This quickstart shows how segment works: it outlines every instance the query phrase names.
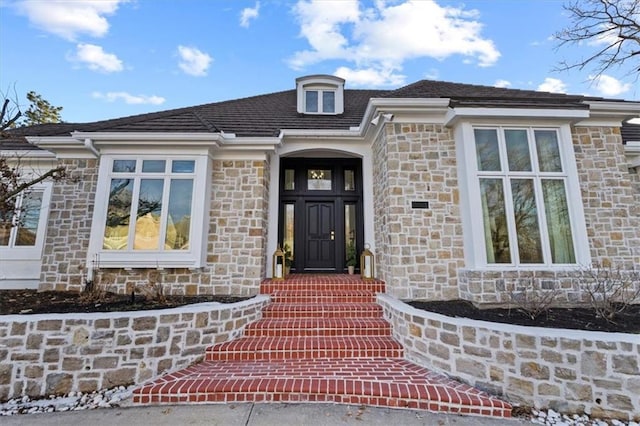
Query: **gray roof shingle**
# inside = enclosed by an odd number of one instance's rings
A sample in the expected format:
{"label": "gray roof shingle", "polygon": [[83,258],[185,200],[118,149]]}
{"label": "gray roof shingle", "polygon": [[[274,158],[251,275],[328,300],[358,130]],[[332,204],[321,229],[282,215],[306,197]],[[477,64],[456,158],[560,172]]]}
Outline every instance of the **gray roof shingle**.
{"label": "gray roof shingle", "polygon": [[564,108],[579,109],[588,108],[584,100],[603,100],[603,98],[589,97],[446,82],[423,80],[394,90],[344,90],[344,113],[339,115],[308,115],[297,113],[296,90],[291,90],[238,99],[87,123],[65,123],[38,125],[10,130],[9,136],[0,140],[0,149],[28,149],[33,147],[25,141],[24,136],[65,136],[74,131],[101,132],[218,132],[233,133],[239,136],[272,137],[278,135],[281,129],[312,129],[345,130],[360,124],[370,98],[451,98],[451,106],[471,106],[529,108]]}

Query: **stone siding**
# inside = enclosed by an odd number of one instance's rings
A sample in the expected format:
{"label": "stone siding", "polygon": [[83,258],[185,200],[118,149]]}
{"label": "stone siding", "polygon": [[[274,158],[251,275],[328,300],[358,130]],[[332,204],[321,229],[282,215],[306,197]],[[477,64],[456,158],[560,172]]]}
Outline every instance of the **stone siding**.
{"label": "stone siding", "polygon": [[[169,268],[161,270],[141,268],[137,269],[102,268],[96,272],[96,282],[114,292],[129,293],[135,289],[142,290],[161,283],[164,293],[180,295],[215,294],[246,296],[258,294],[260,281],[266,276],[266,249],[268,213],[269,164],[265,161],[231,161],[213,160],[211,174],[211,190],[206,260],[206,265],[201,269]],[[64,160],[72,178],[54,185],[47,237],[45,245],[40,290],[82,291],[84,287],[85,268],[90,235],[98,168],[97,160]]]}
{"label": "stone siding", "polygon": [[65,166],[67,171],[67,178],[53,184],[46,238],[44,245],[40,284],[38,288],[42,291],[56,290],[61,291],[81,291],[84,287],[85,268],[91,230],[91,225],[94,208],[94,200],[98,175],[98,161],[90,159],[61,160],[60,165]]}
{"label": "stone siding", "polygon": [[[378,260],[377,276],[387,282],[387,292],[400,299],[429,300],[467,299],[479,305],[509,303],[513,289],[528,283],[534,287],[557,291],[556,305],[578,304],[586,302],[577,267],[572,270],[544,269],[509,271],[472,270],[465,266],[459,196],[455,144],[452,132],[441,125],[389,123],[373,143],[374,181],[381,184],[374,186],[375,228]],[[640,265],[640,203],[638,199],[638,172],[629,173],[619,130],[615,128],[577,127],[572,130],[578,173],[593,264],[629,270]],[[411,209],[411,201],[429,201],[429,209]]]}
{"label": "stone siding", "polygon": [[403,345],[407,359],[494,394],[503,396],[512,403],[541,409],[550,408],[565,413],[585,413],[597,417],[607,417],[640,421],[640,339],[634,334],[592,332],[572,330],[559,330],[498,324],[459,318],[453,318],[416,309],[384,294],[378,294],[378,301],[383,307],[385,318],[392,323],[394,337]]}
{"label": "stone siding", "polygon": [[[614,266],[597,268],[576,268],[572,270],[560,270],[556,271],[544,270],[492,271],[483,271],[464,269],[459,270],[459,290],[461,299],[471,301],[476,305],[485,308],[496,306],[516,306],[523,300],[531,300],[531,305],[541,300],[544,295],[553,293],[552,307],[572,307],[590,305],[592,301],[586,288],[594,288],[595,283],[591,274],[596,274],[602,278],[609,274],[613,279],[608,282],[612,285],[610,289],[611,293],[627,285],[628,295],[640,290],[640,280],[635,272],[635,282],[632,278],[634,273],[629,270],[617,270]],[[627,299],[626,302],[635,303],[640,303],[640,299],[633,300]],[[620,281],[615,280],[619,272]]]}
{"label": "stone siding", "polygon": [[[440,125],[420,124],[387,124],[384,132],[374,144],[374,181],[381,183],[374,187],[376,245],[378,253],[378,276],[387,283],[388,292],[401,299],[436,299],[445,300],[458,298],[457,281],[457,270],[464,266],[464,255],[457,175],[455,140],[451,131]],[[411,201],[428,201],[429,209],[412,209]]]}
{"label": "stone siding", "polygon": [[32,397],[47,397],[53,394],[59,395],[74,391],[88,392],[122,385],[139,384],[171,371],[183,368],[202,359],[208,346],[239,337],[247,324],[261,318],[261,310],[269,301],[268,296],[259,296],[249,300],[233,304],[206,303],[165,310],[110,313],[0,316],[0,401],[25,395]]}
{"label": "stone siding", "polygon": [[260,281],[266,277],[268,212],[270,165],[265,161],[217,161],[213,161],[212,179],[212,197],[211,201],[207,264],[211,267],[211,284],[214,294],[258,294]]}
{"label": "stone siding", "polygon": [[640,201],[628,168],[619,128],[577,127],[573,129],[573,141],[584,207],[590,249],[593,261],[599,264],[608,263],[631,269],[635,265],[640,265]]}

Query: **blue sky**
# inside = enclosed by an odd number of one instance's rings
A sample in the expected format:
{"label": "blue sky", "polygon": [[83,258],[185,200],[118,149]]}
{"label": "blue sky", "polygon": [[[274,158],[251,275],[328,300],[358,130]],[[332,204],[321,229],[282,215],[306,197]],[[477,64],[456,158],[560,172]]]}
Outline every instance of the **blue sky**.
{"label": "blue sky", "polygon": [[560,0],[471,0],[463,1],[423,0],[354,1],[342,0],[259,1],[225,0],[0,0],[0,91],[11,98],[18,96],[24,110],[27,105],[25,94],[33,89],[54,105],[63,107],[62,118],[68,122],[92,121],[251,96],[295,88],[295,77],[312,74],[333,74],[347,79],[347,88],[397,88],[424,78],[475,84],[591,95],[640,100],[640,87],[622,70],[612,70],[595,82],[589,78],[595,71],[553,72],[559,60],[580,58],[598,46],[587,45],[559,49],[551,35],[570,23]]}

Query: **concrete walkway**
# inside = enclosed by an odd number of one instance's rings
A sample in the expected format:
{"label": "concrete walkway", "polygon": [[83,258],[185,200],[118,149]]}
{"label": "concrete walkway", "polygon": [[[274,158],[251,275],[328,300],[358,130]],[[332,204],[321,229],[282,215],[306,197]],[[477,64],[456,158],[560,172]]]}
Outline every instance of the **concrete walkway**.
{"label": "concrete walkway", "polygon": [[178,426],[187,425],[254,426],[280,425],[323,426],[349,425],[368,426],[382,425],[387,426],[415,426],[419,425],[438,426],[491,426],[498,425],[511,426],[530,425],[531,423],[522,419],[500,419],[487,417],[461,416],[420,411],[335,404],[262,404],[244,403],[242,404],[185,405],[169,406],[171,405],[98,409],[74,412],[31,414],[0,417],[0,422],[3,426],[22,425],[36,426],[53,425],[77,426],[123,425],[130,426],[165,425]]}

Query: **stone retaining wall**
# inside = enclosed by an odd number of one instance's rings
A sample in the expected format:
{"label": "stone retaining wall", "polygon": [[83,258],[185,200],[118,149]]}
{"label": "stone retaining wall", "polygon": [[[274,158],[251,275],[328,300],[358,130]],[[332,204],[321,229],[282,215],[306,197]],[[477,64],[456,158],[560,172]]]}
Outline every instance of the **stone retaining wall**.
{"label": "stone retaining wall", "polygon": [[513,403],[538,408],[549,408],[566,413],[585,413],[599,417],[608,417],[640,421],[640,335],[632,334],[592,332],[517,326],[449,317],[416,309],[386,294],[380,294],[377,301],[383,306],[385,318],[392,323],[394,337],[403,345],[408,359],[477,387],[506,398]]}
{"label": "stone retaining wall", "polygon": [[63,394],[73,391],[87,392],[116,386],[142,383],[167,372],[183,368],[202,359],[207,346],[233,339],[241,335],[247,324],[261,318],[262,308],[270,301],[268,296],[260,295],[249,300],[232,304],[205,303],[164,310],[127,312],[77,314],[17,315],[0,316],[0,401],[23,395],[33,397]]}

